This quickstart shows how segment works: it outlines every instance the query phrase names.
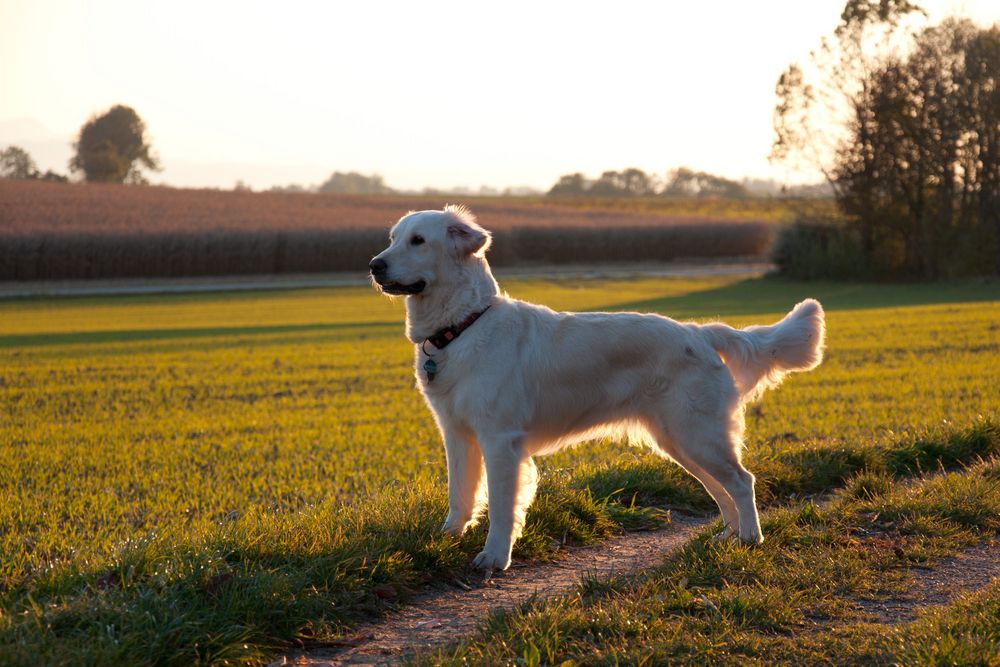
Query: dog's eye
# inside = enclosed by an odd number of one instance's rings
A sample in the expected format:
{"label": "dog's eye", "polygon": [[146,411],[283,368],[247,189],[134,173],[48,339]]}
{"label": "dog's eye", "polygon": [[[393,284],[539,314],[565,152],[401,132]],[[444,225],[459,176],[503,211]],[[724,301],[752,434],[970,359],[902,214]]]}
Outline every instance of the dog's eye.
{"label": "dog's eye", "polygon": [[424,243],[425,241],[423,237],[418,235],[417,235],[411,238],[411,244],[414,245],[420,245]]}

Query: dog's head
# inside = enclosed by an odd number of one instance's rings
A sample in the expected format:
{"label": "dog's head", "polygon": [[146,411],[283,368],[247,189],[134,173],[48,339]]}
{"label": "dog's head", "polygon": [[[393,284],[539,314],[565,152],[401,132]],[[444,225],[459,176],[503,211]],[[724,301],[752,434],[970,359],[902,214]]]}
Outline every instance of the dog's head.
{"label": "dog's head", "polygon": [[390,231],[390,245],[371,260],[369,266],[373,282],[387,295],[416,295],[429,290],[448,276],[453,275],[455,266],[476,257],[483,257],[491,242],[491,233],[479,226],[471,212],[463,206],[448,205],[441,211],[430,210],[409,213],[398,221]]}

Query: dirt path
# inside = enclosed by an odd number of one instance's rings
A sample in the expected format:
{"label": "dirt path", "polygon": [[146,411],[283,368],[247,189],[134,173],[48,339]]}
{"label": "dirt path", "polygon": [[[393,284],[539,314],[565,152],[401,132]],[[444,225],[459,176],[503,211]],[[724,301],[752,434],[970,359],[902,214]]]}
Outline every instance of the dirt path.
{"label": "dirt path", "polygon": [[[629,574],[654,567],[687,542],[695,531],[711,520],[675,514],[665,528],[654,531],[622,535],[593,546],[568,548],[562,561],[546,564],[514,564],[509,571],[494,575],[472,586],[456,581],[456,588],[428,593],[418,597],[381,621],[359,627],[351,637],[334,645],[286,655],[273,662],[270,667],[290,665],[309,667],[333,667],[343,665],[396,665],[417,651],[445,645],[472,633],[479,622],[495,609],[515,607],[536,595],[547,597],[571,592],[586,576],[605,578],[617,574]],[[875,624],[892,625],[912,621],[925,608],[949,603],[958,593],[979,591],[1000,576],[1000,542],[996,540],[967,549],[928,568],[914,568],[915,586],[907,595],[884,600],[857,602]]]}
{"label": "dirt path", "polygon": [[915,579],[915,586],[907,595],[878,601],[860,601],[859,606],[871,615],[872,622],[887,625],[894,625],[914,620],[920,611],[927,607],[948,604],[958,593],[978,591],[990,584],[994,578],[1000,576],[1000,542],[993,541],[962,551],[957,556],[945,559],[932,567],[913,568],[912,572]]}
{"label": "dirt path", "polygon": [[342,665],[394,665],[416,650],[443,645],[470,634],[481,620],[493,609],[514,607],[537,595],[545,597],[571,592],[586,576],[606,577],[617,574],[626,574],[657,566],[669,554],[687,542],[695,531],[709,523],[710,519],[690,517],[673,513],[669,524],[664,529],[627,534],[587,547],[568,548],[562,560],[548,564],[515,564],[506,572],[494,575],[480,584],[430,593],[418,598],[380,622],[358,628],[354,635],[339,646],[312,650],[306,653],[289,654],[271,663],[271,667],[283,665],[302,665],[312,667],[326,667]]}

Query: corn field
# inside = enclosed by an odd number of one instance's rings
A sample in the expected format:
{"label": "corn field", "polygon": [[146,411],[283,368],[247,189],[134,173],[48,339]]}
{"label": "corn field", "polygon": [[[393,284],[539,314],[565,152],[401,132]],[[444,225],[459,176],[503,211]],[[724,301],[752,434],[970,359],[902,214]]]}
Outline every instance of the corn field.
{"label": "corn field", "polygon": [[536,200],[487,199],[456,202],[434,197],[400,196],[364,196],[181,189],[93,184],[75,185],[22,181],[0,181],[0,280],[25,280],[191,276],[365,271],[368,259],[385,246],[388,227],[407,211],[441,207],[447,203],[468,203],[484,226],[496,232],[490,259],[496,265],[667,261],[682,258],[762,257],[768,253],[774,233],[774,222],[674,215],[662,212],[579,207]]}

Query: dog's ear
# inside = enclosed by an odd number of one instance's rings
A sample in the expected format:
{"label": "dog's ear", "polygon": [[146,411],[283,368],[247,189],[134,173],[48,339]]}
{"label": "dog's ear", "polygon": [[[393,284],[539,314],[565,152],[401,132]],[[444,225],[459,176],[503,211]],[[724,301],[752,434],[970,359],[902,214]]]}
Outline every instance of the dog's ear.
{"label": "dog's ear", "polygon": [[481,256],[487,251],[491,243],[491,233],[478,225],[473,214],[463,206],[448,205],[444,210],[449,216],[447,231],[448,238],[457,255],[461,257],[477,254]]}

